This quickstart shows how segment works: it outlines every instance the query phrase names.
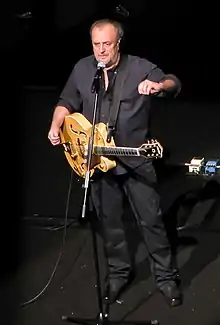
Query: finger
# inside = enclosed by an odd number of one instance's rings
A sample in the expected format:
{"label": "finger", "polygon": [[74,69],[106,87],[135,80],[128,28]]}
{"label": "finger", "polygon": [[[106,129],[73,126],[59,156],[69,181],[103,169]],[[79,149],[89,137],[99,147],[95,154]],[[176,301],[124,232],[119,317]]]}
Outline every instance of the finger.
{"label": "finger", "polygon": [[48,138],[50,142],[54,145],[55,145],[60,143],[60,137],[59,136],[57,137],[58,136],[54,137],[53,135],[48,135]]}
{"label": "finger", "polygon": [[143,82],[139,84],[138,89],[139,94],[143,94]]}
{"label": "finger", "polygon": [[150,95],[151,93],[152,88],[152,84],[147,84],[145,87],[145,94]]}
{"label": "finger", "polygon": [[146,85],[143,83],[142,83],[139,88],[139,93],[142,94],[146,94]]}
{"label": "finger", "polygon": [[154,88],[151,89],[151,94],[154,94],[159,92],[159,90]]}
{"label": "finger", "polygon": [[57,140],[52,139],[54,140],[50,140],[53,145],[57,145],[60,144],[60,140],[59,139]]}
{"label": "finger", "polygon": [[149,95],[151,91],[152,85],[152,83],[148,81],[145,81],[143,84],[143,93]]}
{"label": "finger", "polygon": [[146,93],[148,96],[151,92],[151,85],[147,85],[146,89]]}
{"label": "finger", "polygon": [[49,134],[48,137],[50,139],[59,139],[59,135],[55,134]]}

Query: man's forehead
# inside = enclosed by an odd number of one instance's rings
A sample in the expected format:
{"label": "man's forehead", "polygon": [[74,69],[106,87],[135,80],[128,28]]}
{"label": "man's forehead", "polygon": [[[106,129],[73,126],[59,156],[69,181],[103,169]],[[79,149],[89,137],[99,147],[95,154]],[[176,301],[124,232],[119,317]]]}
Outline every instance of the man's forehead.
{"label": "man's forehead", "polygon": [[94,27],[92,31],[92,35],[97,34],[105,33],[110,35],[115,36],[117,35],[117,30],[113,25],[109,24],[99,24],[101,25],[94,26]]}

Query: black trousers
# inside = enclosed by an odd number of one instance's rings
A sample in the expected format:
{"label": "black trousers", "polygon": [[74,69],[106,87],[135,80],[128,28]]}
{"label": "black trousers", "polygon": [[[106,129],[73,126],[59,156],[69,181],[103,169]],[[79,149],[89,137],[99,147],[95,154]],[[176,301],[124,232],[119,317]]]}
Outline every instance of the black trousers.
{"label": "black trousers", "polygon": [[155,175],[152,166],[146,177],[140,177],[134,173],[129,173],[122,175],[115,175],[110,171],[99,176],[92,182],[91,189],[91,197],[101,224],[107,261],[109,272],[108,274],[110,278],[127,278],[132,268],[131,263],[131,257],[129,252],[125,234],[124,226],[122,218],[127,201],[129,202],[141,232],[147,248],[150,260],[151,269],[156,281],[158,285],[162,282],[172,280],[174,276],[174,271],[173,258],[169,242],[162,218],[160,206],[160,198],[154,186]]}

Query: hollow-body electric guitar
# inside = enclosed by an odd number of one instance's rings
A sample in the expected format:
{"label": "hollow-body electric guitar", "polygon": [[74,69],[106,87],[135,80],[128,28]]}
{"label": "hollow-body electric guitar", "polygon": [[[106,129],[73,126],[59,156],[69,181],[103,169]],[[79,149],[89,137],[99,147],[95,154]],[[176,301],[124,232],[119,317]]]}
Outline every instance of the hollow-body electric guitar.
{"label": "hollow-body electric guitar", "polygon": [[[107,125],[101,122],[95,125],[93,144],[93,153],[90,165],[90,176],[92,176],[96,168],[100,169],[101,171],[106,172],[116,166],[115,156],[143,156],[147,158],[161,158],[163,154],[163,148],[157,140],[149,140],[138,148],[124,147],[116,147],[113,138],[107,143]],[[87,166],[88,146],[92,131],[92,125],[81,113],[73,113],[65,117],[64,122],[60,130],[61,143],[63,146],[65,155],[70,165],[79,176],[85,178],[86,174],[88,170]]]}

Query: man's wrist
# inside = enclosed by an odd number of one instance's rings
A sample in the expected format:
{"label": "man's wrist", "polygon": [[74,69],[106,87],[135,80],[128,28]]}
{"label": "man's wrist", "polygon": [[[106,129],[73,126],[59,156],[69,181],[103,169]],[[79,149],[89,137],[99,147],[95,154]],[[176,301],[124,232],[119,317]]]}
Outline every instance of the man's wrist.
{"label": "man's wrist", "polygon": [[161,91],[164,91],[164,83],[163,82],[159,82],[159,83],[161,87]]}

